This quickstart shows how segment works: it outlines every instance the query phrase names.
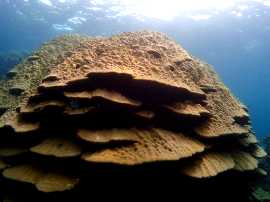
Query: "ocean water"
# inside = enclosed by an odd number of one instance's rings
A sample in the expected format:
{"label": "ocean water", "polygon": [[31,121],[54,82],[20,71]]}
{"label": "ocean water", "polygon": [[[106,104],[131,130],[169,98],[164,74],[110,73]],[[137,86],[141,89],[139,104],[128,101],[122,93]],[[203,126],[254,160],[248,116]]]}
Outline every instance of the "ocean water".
{"label": "ocean water", "polygon": [[193,55],[204,60],[213,66],[224,82],[240,100],[248,106],[250,110],[254,130],[259,138],[263,138],[270,133],[270,56],[270,0],[238,0],[232,1],[228,0],[218,1],[211,0],[201,1],[192,0],[188,1],[173,0],[56,0],[0,0],[0,74],[4,74],[24,57],[39,47],[45,42],[57,36],[67,34],[85,34],[95,36],[108,36],[122,32],[144,30],[151,30],[164,32],[177,41]]}
{"label": "ocean water", "polygon": [[[165,196],[167,202],[174,201],[176,197],[183,201],[221,201],[254,202],[270,201],[270,160],[270,127],[270,0],[0,0],[0,179],[0,202],[5,201],[75,201],[98,197],[102,199],[107,197],[120,199],[127,197],[145,199],[145,195],[160,199]],[[141,41],[149,42],[149,33],[145,32],[126,34],[107,40],[91,40],[85,37],[71,37],[72,34],[103,37],[143,30],[162,32],[171,37],[192,55],[210,64],[233,94],[249,108],[253,128],[260,142],[251,133],[246,136],[232,136],[226,133],[250,132],[243,127],[234,126],[215,109],[225,112],[231,101],[225,89],[219,89],[215,76],[197,60],[192,61],[170,58],[166,64],[162,63],[165,55],[179,52],[166,49],[172,43],[165,40],[158,48],[140,47]],[[103,74],[91,74],[92,68],[113,56],[113,63],[120,65],[122,61],[116,61],[130,56],[128,51],[134,51],[139,62],[160,62],[160,66],[148,65],[154,75],[158,68],[167,68],[169,77],[181,72],[187,77],[196,80],[198,75],[202,75],[203,81],[195,81],[207,95],[207,100],[197,93],[191,94],[182,89],[176,92],[174,88],[151,81],[127,80],[124,75],[114,74],[109,78]],[[89,79],[75,79],[62,89],[61,84],[74,77],[75,72],[89,75]],[[242,115],[233,117],[235,122],[242,126],[248,123],[245,114],[241,111]],[[159,44],[160,35],[152,33],[151,43]],[[63,35],[69,35],[49,44],[42,46],[49,41]],[[209,104],[205,107],[194,104],[194,100]],[[47,74],[50,66],[60,64],[55,70]],[[22,61],[23,65],[7,74],[12,68]],[[201,114],[192,114],[189,108],[198,110]],[[226,127],[215,127],[215,123],[223,123]],[[213,122],[209,121],[216,113],[218,115]],[[181,113],[178,107],[187,106]],[[43,84],[35,91],[43,78]],[[93,51],[86,50],[98,45]],[[186,74],[190,67],[191,76]],[[33,55],[40,47],[44,48]],[[73,50],[81,51],[74,54]],[[111,55],[110,48],[114,48]],[[219,91],[213,93],[217,87]],[[172,101],[180,105],[175,106]],[[208,80],[211,84],[205,85]],[[142,67],[141,72],[146,72]]]}

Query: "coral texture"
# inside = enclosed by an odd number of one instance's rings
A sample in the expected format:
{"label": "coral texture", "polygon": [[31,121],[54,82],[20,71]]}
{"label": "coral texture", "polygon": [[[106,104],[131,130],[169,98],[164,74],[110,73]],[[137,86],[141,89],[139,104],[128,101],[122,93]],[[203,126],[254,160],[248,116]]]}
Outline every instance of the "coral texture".
{"label": "coral texture", "polygon": [[259,145],[251,129],[247,108],[237,100],[223,84],[210,66],[194,58],[175,42],[163,34],[144,31],[146,32],[125,33],[108,38],[63,37],[47,44],[11,72],[13,76],[1,81],[2,86],[0,100],[0,107],[4,110],[0,119],[1,124],[0,165],[4,177],[13,181],[23,182],[35,185],[37,192],[57,192],[68,191],[88,183],[89,176],[94,168],[106,169],[109,164],[128,171],[137,166],[154,166],[163,163],[173,164],[178,173],[185,178],[202,180],[218,178],[219,174],[231,171],[239,174],[252,172],[256,173],[258,166],[258,159],[267,155]]}

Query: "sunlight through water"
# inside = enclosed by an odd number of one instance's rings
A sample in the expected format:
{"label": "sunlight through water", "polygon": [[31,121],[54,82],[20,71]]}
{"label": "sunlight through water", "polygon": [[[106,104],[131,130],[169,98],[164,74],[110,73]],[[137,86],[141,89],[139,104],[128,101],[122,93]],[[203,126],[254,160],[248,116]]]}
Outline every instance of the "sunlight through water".
{"label": "sunlight through water", "polygon": [[115,11],[119,11],[119,15],[128,15],[126,14],[145,17],[155,18],[163,20],[170,20],[177,16],[178,16],[184,13],[205,12],[218,12],[226,9],[233,8],[237,5],[244,5],[249,2],[253,2],[255,1],[259,3],[263,3],[265,5],[270,5],[270,0],[187,0],[128,0],[91,0],[91,3],[98,6],[103,5],[109,4],[114,5],[110,8]]}

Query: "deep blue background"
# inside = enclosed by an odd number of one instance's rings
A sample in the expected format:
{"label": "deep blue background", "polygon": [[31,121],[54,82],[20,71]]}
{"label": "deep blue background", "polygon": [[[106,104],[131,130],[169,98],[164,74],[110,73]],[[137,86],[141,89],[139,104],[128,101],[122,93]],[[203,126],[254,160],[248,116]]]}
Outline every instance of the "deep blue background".
{"label": "deep blue background", "polygon": [[[125,31],[134,31],[146,29],[161,31],[166,33],[175,39],[192,54],[204,60],[213,65],[222,79],[238,98],[248,106],[251,113],[254,129],[259,137],[267,136],[270,131],[270,56],[270,8],[257,3],[249,3],[249,9],[245,10],[242,17],[237,17],[229,12],[220,12],[208,20],[195,21],[187,17],[177,17],[171,21],[164,21],[151,19],[139,20],[131,16],[126,16],[115,18],[109,18],[105,17],[106,12],[102,10],[95,11],[91,10],[87,10],[87,21],[82,24],[73,25],[67,22],[67,19],[76,16],[79,10],[84,10],[89,3],[89,0],[77,0],[80,2],[71,6],[61,4],[57,5],[59,8],[53,8],[40,3],[35,0],[29,0],[29,2],[25,2],[21,0],[0,0],[0,54],[4,55],[13,52],[28,52],[40,47],[42,43],[47,41],[59,35],[67,33],[76,33],[94,35],[109,35]],[[72,31],[55,29],[52,24],[58,24],[65,25],[72,28]],[[2,67],[0,71],[3,74],[7,69]]]}

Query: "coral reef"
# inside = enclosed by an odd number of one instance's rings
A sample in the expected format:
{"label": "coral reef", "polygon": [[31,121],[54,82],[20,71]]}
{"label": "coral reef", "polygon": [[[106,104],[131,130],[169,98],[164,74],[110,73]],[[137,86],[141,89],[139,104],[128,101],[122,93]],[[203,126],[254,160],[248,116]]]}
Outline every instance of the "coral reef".
{"label": "coral reef", "polygon": [[[270,172],[270,161],[269,156],[268,154],[267,157],[261,160],[261,167],[263,167],[267,173],[263,173],[266,175],[265,177],[258,181],[254,187],[253,190],[254,201],[261,201],[265,202],[270,201],[270,179],[268,174],[267,176],[266,174]],[[263,144],[266,151],[269,155],[270,150],[270,137],[269,135],[263,140]]]}
{"label": "coral reef", "polygon": [[[146,32],[125,33],[108,38],[91,38],[75,36],[59,38],[45,45],[31,57],[11,71],[9,78],[1,81],[2,86],[0,100],[2,115],[0,119],[1,124],[0,165],[4,178],[3,189],[7,195],[13,195],[10,186],[19,186],[23,191],[16,196],[30,200],[25,193],[31,193],[34,200],[46,200],[50,197],[87,197],[89,190],[93,191],[92,195],[100,195],[103,190],[135,190],[134,182],[141,182],[141,186],[155,191],[158,197],[160,185],[163,192],[175,190],[172,181],[176,182],[182,199],[191,201],[197,199],[211,201],[221,194],[228,200],[248,201],[248,183],[263,171],[258,167],[258,159],[267,156],[252,132],[247,108],[236,99],[224,85],[210,66],[191,56],[181,47],[162,33]],[[123,185],[117,188],[113,185],[117,181]],[[148,176],[155,176],[150,181]],[[142,192],[144,188],[136,188]]]}

